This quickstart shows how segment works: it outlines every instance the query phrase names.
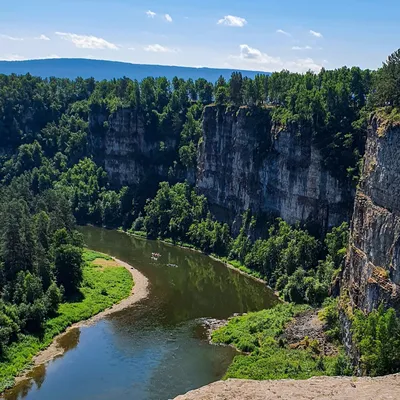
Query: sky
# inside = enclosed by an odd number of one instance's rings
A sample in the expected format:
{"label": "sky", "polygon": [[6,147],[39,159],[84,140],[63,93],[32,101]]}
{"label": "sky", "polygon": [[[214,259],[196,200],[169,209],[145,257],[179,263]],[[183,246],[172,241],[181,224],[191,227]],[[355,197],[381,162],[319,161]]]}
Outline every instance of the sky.
{"label": "sky", "polygon": [[400,47],[400,25],[398,21],[400,14],[400,2],[392,0],[307,0],[200,0],[13,0],[0,0],[0,60],[19,60],[45,58],[91,58],[135,63],[274,71],[285,69],[296,72],[318,71],[323,67],[331,69],[346,65],[374,69],[378,68],[391,52]]}

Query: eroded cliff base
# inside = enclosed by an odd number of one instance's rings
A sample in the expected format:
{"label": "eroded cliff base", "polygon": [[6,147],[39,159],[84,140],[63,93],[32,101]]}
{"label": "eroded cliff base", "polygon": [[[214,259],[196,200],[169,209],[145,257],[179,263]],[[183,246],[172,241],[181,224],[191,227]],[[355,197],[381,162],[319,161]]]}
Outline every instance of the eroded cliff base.
{"label": "eroded cliff base", "polygon": [[190,392],[182,396],[178,396],[175,400],[261,400],[307,400],[340,400],[368,400],[372,399],[377,400],[394,400],[400,398],[400,374],[376,378],[324,377],[317,377],[304,381],[289,380],[267,381],[234,380],[220,381]]}

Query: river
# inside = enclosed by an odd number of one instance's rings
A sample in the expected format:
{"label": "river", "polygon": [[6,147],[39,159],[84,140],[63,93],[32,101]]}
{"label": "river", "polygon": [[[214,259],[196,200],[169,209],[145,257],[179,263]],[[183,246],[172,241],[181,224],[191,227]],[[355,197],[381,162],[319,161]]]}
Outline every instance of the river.
{"label": "river", "polygon": [[[165,400],[220,379],[225,373],[235,354],[233,348],[209,345],[200,318],[213,318],[224,319],[236,313],[243,313],[271,307],[278,301],[271,291],[265,285],[227,268],[221,263],[199,253],[155,241],[133,238],[123,233],[92,227],[85,227],[80,229],[89,248],[112,255],[134,266],[150,280],[149,297],[129,308],[114,314],[90,326],[71,330],[62,340],[62,345],[66,350],[65,354],[46,365],[35,368],[31,379],[20,383],[5,396],[6,400],[26,399],[31,400]],[[160,253],[161,257],[156,261],[151,259],[151,253]]]}

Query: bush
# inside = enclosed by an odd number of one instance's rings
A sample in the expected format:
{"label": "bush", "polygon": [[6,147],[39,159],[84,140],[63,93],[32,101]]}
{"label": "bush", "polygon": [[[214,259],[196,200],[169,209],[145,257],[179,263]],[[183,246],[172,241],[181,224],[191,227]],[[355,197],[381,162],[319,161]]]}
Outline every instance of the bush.
{"label": "bush", "polygon": [[353,338],[360,353],[360,365],[364,374],[376,376],[400,372],[400,319],[396,317],[395,309],[391,308],[386,311],[381,305],[378,309],[373,311],[369,314],[365,315],[359,310],[355,311],[352,327]]}
{"label": "bush", "polygon": [[228,370],[225,378],[248,379],[306,379],[312,376],[325,375],[334,375],[336,370],[344,369],[345,360],[338,361],[336,356],[326,357],[319,354],[319,345],[314,341],[310,341],[307,350],[290,349],[281,337],[287,323],[297,314],[308,310],[308,306],[295,306],[291,304],[281,304],[271,309],[249,314],[231,319],[226,326],[219,329],[212,334],[213,343],[220,343],[232,345],[241,351],[250,354],[236,356]]}

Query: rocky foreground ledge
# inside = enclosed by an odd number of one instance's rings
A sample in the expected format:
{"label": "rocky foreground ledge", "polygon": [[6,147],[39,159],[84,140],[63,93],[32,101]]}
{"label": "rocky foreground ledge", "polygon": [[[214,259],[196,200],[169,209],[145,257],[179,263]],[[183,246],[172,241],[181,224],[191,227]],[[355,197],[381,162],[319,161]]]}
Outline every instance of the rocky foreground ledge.
{"label": "rocky foreground ledge", "polygon": [[302,381],[290,380],[264,381],[238,380],[231,379],[226,381],[219,381],[175,398],[175,400],[257,400],[325,400],[329,399],[346,400],[396,400],[400,399],[400,374],[376,378],[319,377],[317,377]]}

